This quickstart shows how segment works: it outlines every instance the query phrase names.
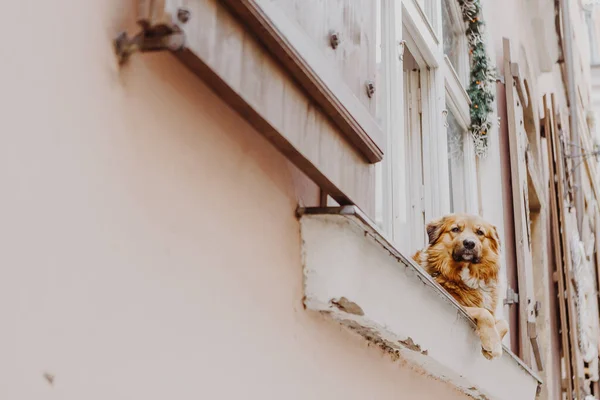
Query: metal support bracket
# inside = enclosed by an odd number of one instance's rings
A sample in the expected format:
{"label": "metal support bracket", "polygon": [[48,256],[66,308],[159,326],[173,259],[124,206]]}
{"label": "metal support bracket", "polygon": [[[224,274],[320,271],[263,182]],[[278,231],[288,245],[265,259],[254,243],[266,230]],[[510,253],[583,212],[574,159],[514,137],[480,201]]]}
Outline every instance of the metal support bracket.
{"label": "metal support bracket", "polygon": [[151,26],[140,22],[142,29],[139,33],[132,37],[128,37],[127,32],[122,32],[114,39],[114,49],[120,65],[124,64],[132,54],[138,51],[143,52],[168,51],[176,51],[183,48],[185,41],[185,34],[175,25],[167,25],[163,24],[155,26]]}
{"label": "metal support bracket", "polygon": [[504,305],[510,305],[519,303],[519,295],[510,287],[508,287],[506,297],[503,302]]}
{"label": "metal support bracket", "polygon": [[126,32],[122,32],[114,39],[114,49],[120,64],[126,62],[130,55],[137,51],[144,52],[151,52],[168,50],[173,51],[181,50],[184,46],[185,42],[185,37],[184,33],[177,24],[185,24],[190,20],[191,16],[190,12],[187,8],[181,7],[176,10],[172,16],[166,9],[165,0],[137,0],[137,23],[141,27],[141,31],[134,36],[130,38]]}

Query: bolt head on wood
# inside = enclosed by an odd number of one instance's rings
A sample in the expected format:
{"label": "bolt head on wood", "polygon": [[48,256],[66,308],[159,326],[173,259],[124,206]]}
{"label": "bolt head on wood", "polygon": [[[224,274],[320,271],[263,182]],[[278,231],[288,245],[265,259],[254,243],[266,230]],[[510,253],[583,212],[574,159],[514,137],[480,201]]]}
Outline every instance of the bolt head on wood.
{"label": "bolt head on wood", "polygon": [[113,48],[117,56],[119,65],[125,64],[131,53],[137,50],[136,43],[129,38],[126,32],[120,32],[117,36],[113,41]]}
{"label": "bolt head on wood", "polygon": [[375,86],[374,82],[370,81],[369,80],[366,84],[366,88],[367,94],[369,98],[372,98],[375,93]]}
{"label": "bolt head on wood", "polygon": [[186,23],[189,21],[190,17],[190,11],[184,8],[179,8],[177,14],[177,19],[182,23]]}
{"label": "bolt head on wood", "polygon": [[333,49],[336,49],[339,45],[341,40],[340,39],[340,34],[337,32],[333,32],[333,30],[330,34],[330,44]]}

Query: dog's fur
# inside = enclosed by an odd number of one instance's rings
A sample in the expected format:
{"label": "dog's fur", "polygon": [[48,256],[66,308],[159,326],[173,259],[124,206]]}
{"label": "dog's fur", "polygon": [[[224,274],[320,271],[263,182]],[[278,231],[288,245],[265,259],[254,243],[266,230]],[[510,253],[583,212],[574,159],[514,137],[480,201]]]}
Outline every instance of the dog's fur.
{"label": "dog's fur", "polygon": [[477,324],[484,355],[490,359],[498,357],[502,354],[501,340],[508,330],[508,326],[505,320],[496,320],[494,316],[498,298],[498,285],[500,246],[500,240],[496,227],[485,221],[479,216],[463,214],[451,214],[429,223],[427,229],[429,243],[426,248],[416,253],[413,257],[443,288],[461,304]]}

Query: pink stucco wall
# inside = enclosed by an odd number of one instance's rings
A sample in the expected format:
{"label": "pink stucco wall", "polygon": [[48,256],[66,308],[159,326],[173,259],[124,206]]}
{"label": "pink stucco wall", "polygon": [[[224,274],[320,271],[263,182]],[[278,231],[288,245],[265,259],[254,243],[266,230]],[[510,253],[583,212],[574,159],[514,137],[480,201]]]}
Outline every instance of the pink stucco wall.
{"label": "pink stucco wall", "polygon": [[[135,55],[128,66],[119,72],[112,52],[111,39],[130,19],[134,2],[117,0],[62,0],[43,2],[22,0],[3,4],[3,31],[15,33],[3,42],[0,81],[2,104],[0,160],[0,235],[0,399],[8,399],[379,399],[463,399],[445,385],[415,373],[325,318],[302,309],[299,227],[293,213],[300,198],[308,205],[318,197],[315,188],[244,121],[233,112],[169,54]],[[43,374],[54,376],[51,384]]]}

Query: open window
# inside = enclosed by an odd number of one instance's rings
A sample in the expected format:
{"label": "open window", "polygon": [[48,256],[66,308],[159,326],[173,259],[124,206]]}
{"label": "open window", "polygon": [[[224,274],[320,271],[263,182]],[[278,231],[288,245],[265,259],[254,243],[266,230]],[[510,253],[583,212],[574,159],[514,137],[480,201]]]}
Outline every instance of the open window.
{"label": "open window", "polygon": [[[380,8],[378,46],[381,51],[378,61],[378,70],[381,77],[381,85],[387,89],[385,93],[379,93],[377,100],[377,116],[387,136],[387,156],[377,168],[377,213],[376,222],[402,252],[410,254],[426,245],[425,224],[434,207],[438,207],[443,198],[432,194],[430,190],[440,187],[438,176],[446,176],[446,164],[441,175],[438,168],[437,155],[429,149],[438,145],[437,136],[442,125],[441,105],[437,100],[435,79],[440,77],[436,68],[437,61],[427,55],[439,53],[433,48],[426,48],[422,44],[428,42],[419,37],[419,32],[427,32],[428,18],[415,8],[392,7],[392,1],[382,0],[377,2]],[[427,0],[419,3],[419,7],[429,4],[433,10],[435,2]],[[388,10],[395,9],[393,13]]]}
{"label": "open window", "polygon": [[[475,154],[469,131],[470,121],[470,100],[465,89],[469,76],[469,58],[464,24],[457,0],[402,1],[402,12],[393,14],[385,11],[391,1],[381,0],[379,4],[378,70],[383,80],[377,85],[386,88],[387,92],[378,94],[377,117],[386,134],[386,158],[377,168],[377,222],[401,250],[409,254],[426,245],[425,224],[428,220],[450,212],[478,212],[478,191]],[[431,20],[441,21],[439,35],[431,34]],[[429,7],[431,15],[421,12]]]}
{"label": "open window", "polygon": [[468,46],[465,33],[465,25],[462,19],[460,7],[457,0],[442,0],[442,17],[444,61],[441,66],[444,71],[446,97],[446,122],[448,167],[450,198],[450,212],[459,212],[478,213],[478,204],[476,170],[476,163],[473,145],[468,129],[470,124],[470,100],[465,89],[469,78],[470,69],[469,65]]}

